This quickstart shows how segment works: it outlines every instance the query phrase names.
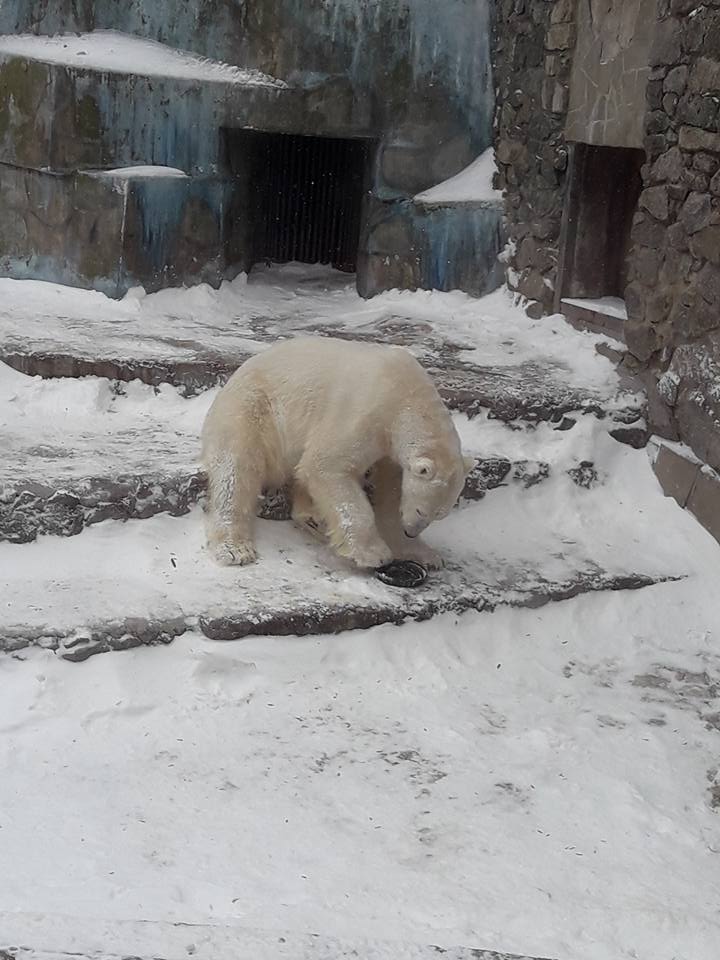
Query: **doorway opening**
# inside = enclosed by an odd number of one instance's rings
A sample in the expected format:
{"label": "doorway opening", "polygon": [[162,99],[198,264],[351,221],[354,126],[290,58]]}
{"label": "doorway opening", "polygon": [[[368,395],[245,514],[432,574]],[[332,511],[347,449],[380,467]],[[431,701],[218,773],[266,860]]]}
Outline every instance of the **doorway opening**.
{"label": "doorway opening", "polygon": [[225,163],[235,182],[228,234],[228,262],[247,270],[256,262],[298,262],[326,264],[344,272],[356,272],[364,198],[368,190],[371,140],[319,137],[225,128],[222,132]]}
{"label": "doorway opening", "polygon": [[632,223],[642,188],[641,168],[646,158],[643,150],[575,143],[572,148],[570,177],[564,216],[558,291],[561,310],[572,319],[614,335],[621,335],[626,315],[624,295],[628,282],[628,256],[630,251]]}

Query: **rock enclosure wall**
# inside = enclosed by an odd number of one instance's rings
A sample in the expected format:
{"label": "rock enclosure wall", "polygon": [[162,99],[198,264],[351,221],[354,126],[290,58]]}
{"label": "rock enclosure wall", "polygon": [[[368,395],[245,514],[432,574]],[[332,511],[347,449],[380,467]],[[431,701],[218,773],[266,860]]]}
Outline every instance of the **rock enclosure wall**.
{"label": "rock enclosure wall", "polygon": [[626,293],[628,309],[627,342],[632,354],[662,375],[656,388],[654,376],[648,378],[659,426],[672,436],[675,430],[703,460],[720,470],[720,224],[720,1],[660,0],[654,45],[651,53],[645,124],[647,163],[644,169],[644,186],[633,228],[632,281]]}
{"label": "rock enclosure wall", "polygon": [[[0,220],[4,212],[2,179],[13,180],[12,167],[63,174],[66,183],[43,182],[50,206],[64,203],[75,189],[72,177],[79,170],[148,164],[178,167],[196,178],[229,178],[223,156],[221,129],[234,127],[305,135],[368,138],[374,142],[368,209],[361,251],[359,288],[368,295],[395,284],[459,286],[474,293],[497,283],[496,257],[500,246],[500,210],[451,210],[426,216],[410,209],[411,197],[461,171],[491,143],[494,100],[490,64],[490,26],[494,0],[259,0],[126,0],[0,0],[0,32],[42,34],[113,29],[269,74],[287,85],[254,87],[108,74],[75,66],[64,68],[10,57],[0,64]],[[25,237],[23,223],[33,215],[28,207],[18,219],[19,234],[0,241],[0,269],[12,275],[73,282],[119,292],[133,279],[118,267],[136,263],[135,283],[150,273],[153,286],[177,278],[182,271],[165,258],[167,225],[178,221],[175,184],[168,204],[159,195],[143,207],[145,224],[163,222],[163,230],[154,229],[152,258],[126,250],[121,264],[113,264],[110,252],[118,248],[116,236],[108,237],[102,275],[94,261],[88,270],[63,255],[56,242],[39,248]],[[382,249],[384,228],[391,223],[407,242],[402,250]],[[220,255],[208,261],[210,275],[221,278]],[[226,265],[229,272],[247,265],[242,257]],[[216,221],[217,207],[205,207]],[[23,197],[13,190],[13,204]]]}
{"label": "rock enclosure wall", "polygon": [[497,94],[495,134],[499,187],[505,190],[507,231],[511,241],[508,253],[508,281],[510,286],[548,311],[553,307],[568,160],[564,131],[569,99],[569,84],[575,38],[575,0],[500,0],[497,6],[494,51],[494,67]]}
{"label": "rock enclosure wall", "polygon": [[720,0],[699,4],[685,0],[663,3],[651,56],[652,72],[648,83],[645,145],[648,163],[644,169],[644,187],[633,229],[633,281],[627,293],[629,312],[628,343],[634,355],[643,360],[720,326],[720,93]]}
{"label": "rock enclosure wall", "polygon": [[490,23],[493,0],[329,0],[166,0],[124,0],[5,0],[0,5],[0,32],[52,33],[62,31],[116,29],[245,67],[254,68],[297,85],[321,90],[325,86],[331,96],[345,83],[359,112],[371,118],[366,126],[378,131],[382,142],[378,178],[385,191],[407,197],[452,176],[474,159],[491,141],[493,93],[490,71]]}
{"label": "rock enclosure wall", "polygon": [[[632,367],[644,369],[650,395],[651,430],[688,442],[698,456],[720,470],[720,0],[631,0],[625,4],[612,0],[503,0],[498,5],[494,50],[497,93],[495,132],[500,187],[506,190],[505,217],[510,242],[507,258],[509,286],[534,302],[529,310],[549,311],[557,306],[556,288],[564,208],[568,189],[566,137],[593,144],[644,148],[643,187],[633,223],[628,269],[626,338]],[[624,89],[630,83],[624,114],[609,102],[606,112],[602,101],[608,91]],[[585,82],[599,70],[595,85]]]}

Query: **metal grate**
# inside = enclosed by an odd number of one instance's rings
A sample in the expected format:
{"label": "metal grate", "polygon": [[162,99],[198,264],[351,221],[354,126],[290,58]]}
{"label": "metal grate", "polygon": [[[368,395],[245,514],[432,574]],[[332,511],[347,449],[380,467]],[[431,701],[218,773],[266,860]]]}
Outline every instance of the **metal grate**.
{"label": "metal grate", "polygon": [[352,271],[356,269],[363,200],[368,172],[369,142],[360,140],[313,137],[227,129],[225,133],[228,165],[242,185],[241,189],[246,199],[244,215],[251,220],[242,227],[252,251],[251,259],[281,262],[294,261],[329,264],[341,270]]}

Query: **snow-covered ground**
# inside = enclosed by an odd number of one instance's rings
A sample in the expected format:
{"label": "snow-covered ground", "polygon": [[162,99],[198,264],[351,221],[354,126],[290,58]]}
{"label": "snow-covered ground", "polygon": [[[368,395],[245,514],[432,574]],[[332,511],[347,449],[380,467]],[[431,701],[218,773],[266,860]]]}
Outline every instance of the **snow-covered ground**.
{"label": "snow-covered ground", "polygon": [[[717,691],[717,564],[712,578],[624,594],[593,596],[531,612],[506,611],[319,639],[255,639],[228,646],[190,635],[170,646],[103,656],[72,666],[42,652],[0,661],[0,811],[0,930],[12,930],[13,940],[33,944],[31,912],[56,918],[45,948],[92,950],[98,921],[105,921],[104,951],[145,953],[156,921],[412,942],[492,947],[562,959],[714,960],[720,931],[720,822],[708,799],[718,760]],[[132,946],[112,932],[119,921],[137,921]],[[199,934],[188,928],[184,945],[195,943]]]}
{"label": "snow-covered ground", "polygon": [[[338,958],[340,941],[362,958],[419,957],[411,945],[492,949],[569,960],[716,960],[720,938],[720,546],[686,513],[661,494],[645,451],[622,446],[608,436],[606,422],[585,414],[570,428],[457,417],[466,448],[479,455],[547,462],[551,475],[533,487],[510,482],[428,532],[456,565],[469,555],[491,577],[505,563],[509,588],[523,562],[553,578],[578,554],[600,566],[683,578],[632,592],[603,592],[535,609],[507,608],[326,637],[255,638],[220,644],[189,630],[169,646],[135,649],[70,664],[49,650],[30,648],[0,659],[0,946],[26,946],[46,958],[64,953],[227,960],[238,956]],[[244,284],[108,301],[96,294],[1,281],[0,335],[20,338],[25,317],[39,343],[43,317],[79,349],[92,351],[92,314],[106,343],[129,343],[149,327],[180,357],[189,340],[239,353],[252,338],[251,319],[263,317],[262,333],[301,328],[313,311],[323,325],[347,321],[359,331],[410,317],[415,328],[460,344],[477,365],[544,358],[568,379],[611,398],[618,387],[612,365],[594,351],[597,338],[570,330],[559,318],[530,322],[499,293],[478,304],[458,294],[391,294],[365,304],[343,287]],[[67,479],[118,468],[125,450],[134,470],[168,457],[170,469],[194,468],[194,437],[211,394],[185,399],[171,389],[128,384],[118,396],[104,380],[41,382],[0,367],[0,426],[19,471],[56,460],[69,436],[87,455],[68,458]],[[58,584],[84,578],[87,607],[100,602],[117,569],[116,609],[131,608],[148,582],[179,606],[204,593],[200,511],[182,517],[103,523],[72,538],[0,545],[0,605],[27,603],[31,619],[63,601]],[[266,567],[218,573],[239,596],[264,575],[263,590],[272,594],[284,549],[318,581],[331,571],[321,588],[357,595],[361,578],[323,560],[322,545],[303,540],[284,524],[267,524],[260,535]],[[590,490],[574,484],[567,471],[592,460]],[[149,444],[143,456],[135,442],[146,428]]]}

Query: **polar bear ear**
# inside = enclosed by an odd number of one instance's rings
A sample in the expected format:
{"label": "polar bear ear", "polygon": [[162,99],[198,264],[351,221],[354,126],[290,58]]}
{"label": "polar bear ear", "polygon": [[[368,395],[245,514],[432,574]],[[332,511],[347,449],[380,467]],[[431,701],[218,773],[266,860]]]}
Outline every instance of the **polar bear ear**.
{"label": "polar bear ear", "polygon": [[464,467],[466,474],[468,473],[475,467],[476,463],[475,459],[471,457],[463,457],[463,461]]}
{"label": "polar bear ear", "polygon": [[430,459],[426,457],[420,457],[411,461],[410,466],[411,473],[415,476],[424,479],[430,480],[435,476],[436,468],[434,462]]}

